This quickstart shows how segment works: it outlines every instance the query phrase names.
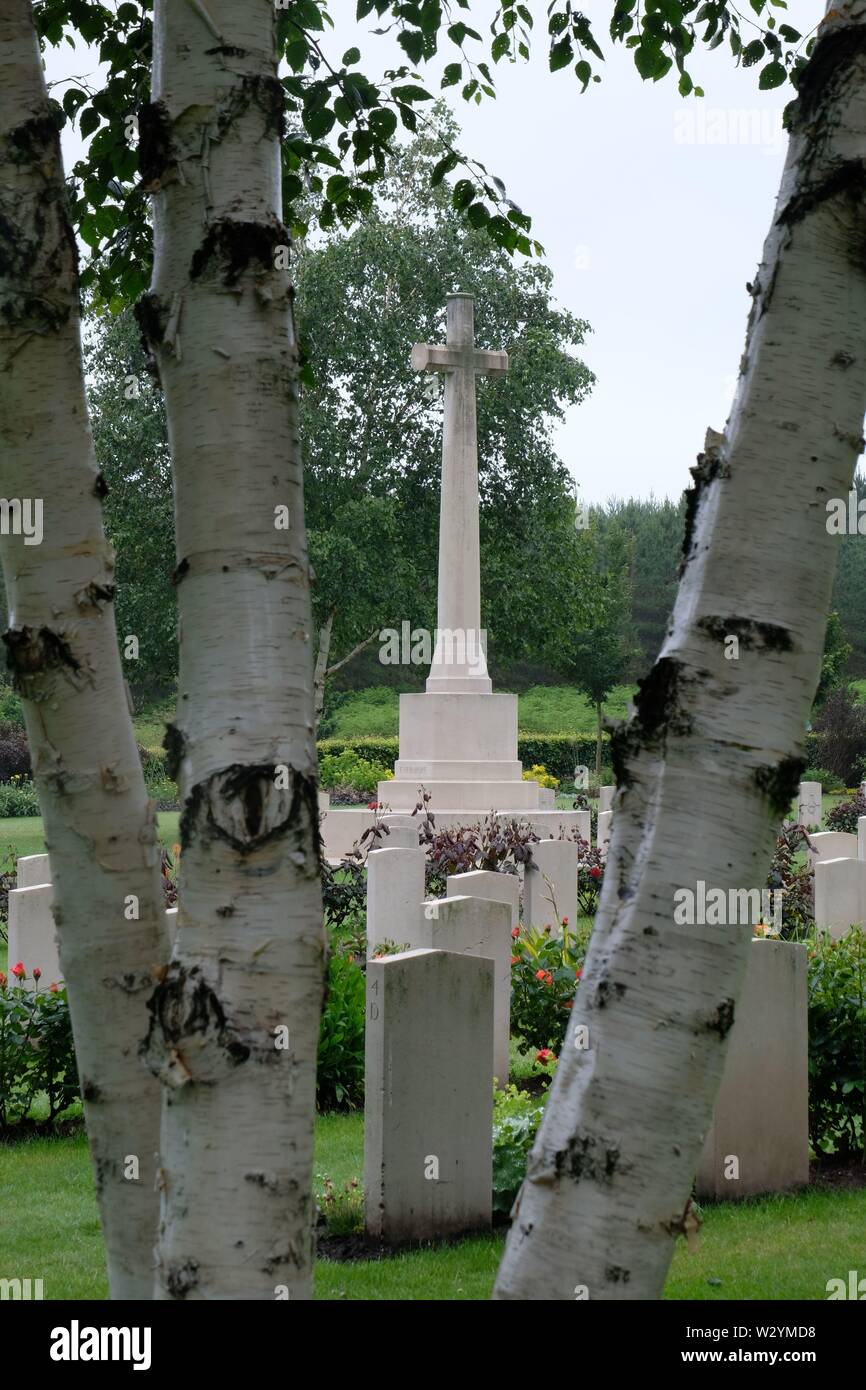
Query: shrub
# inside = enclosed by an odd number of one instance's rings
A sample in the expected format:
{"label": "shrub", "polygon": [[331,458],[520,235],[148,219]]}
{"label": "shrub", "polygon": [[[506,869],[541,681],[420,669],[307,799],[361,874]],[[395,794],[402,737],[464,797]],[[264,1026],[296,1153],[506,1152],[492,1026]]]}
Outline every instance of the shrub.
{"label": "shrub", "polygon": [[321,1021],[317,1062],[317,1105],[320,1110],[353,1109],[363,1101],[364,1086],[365,1014],[365,974],[352,955],[334,951],[329,962],[327,993]]}
{"label": "shrub", "polygon": [[31,989],[10,982],[5,974],[0,973],[0,1130],[29,1118],[36,1097],[45,1094],[49,1107],[48,1122],[52,1121],[78,1099],[78,1078],[66,989],[52,984],[48,989]]}
{"label": "shrub", "polygon": [[493,1136],[493,1211],[506,1216],[510,1213],[525,1175],[527,1161],[543,1112],[543,1102],[541,1098],[531,1096],[511,1085],[494,1093]]}
{"label": "shrub", "polygon": [[394,773],[384,764],[378,764],[361,757],[352,750],[346,750],[338,754],[329,754],[321,759],[319,773],[321,787],[328,789],[350,789],[356,794],[361,794],[361,800],[375,794],[379,781],[390,780]]}
{"label": "shrub", "polygon": [[866,814],[866,798],[859,790],[854,797],[838,803],[828,813],[826,820],[827,829],[846,832],[856,834],[858,829],[857,821],[859,817]]}
{"label": "shrub", "polygon": [[782,924],[780,934],[783,939],[802,940],[809,934],[814,922],[814,870],[807,860],[803,862],[796,859],[798,850],[809,841],[801,825],[791,825],[784,828],[778,837],[767,881],[768,890],[782,892]]}
{"label": "shrub", "polygon": [[[596,745],[594,736],[575,736],[568,734],[527,734],[518,735],[518,757],[525,767],[544,766],[548,773],[563,783],[573,784],[575,766],[595,767]],[[320,762],[331,755],[338,755],[347,750],[354,752],[361,758],[391,768],[399,755],[399,740],[395,737],[359,737],[353,739],[337,738],[322,739],[317,744]],[[603,747],[607,753],[609,741],[607,733],[603,737]]]}
{"label": "shrub", "polygon": [[604,880],[605,859],[601,850],[578,836],[577,843],[578,869],[578,906],[582,916],[595,917]]}
{"label": "shrub", "polygon": [[818,737],[818,756],[809,760],[837,775],[846,786],[851,786],[857,777],[862,759],[866,756],[866,706],[856,702],[851,688],[839,688],[830,691],[821,710],[814,718],[814,730]]}
{"label": "shrub", "polygon": [[20,778],[17,774],[13,780],[0,783],[0,818],[40,816],[41,812],[35,785],[30,779]]}
{"label": "shrub", "polygon": [[549,927],[539,930],[532,926],[513,929],[514,944],[512,958],[511,1035],[532,1049],[551,1049],[558,1054],[563,1043],[583,959],[583,950],[567,920],[563,919],[561,936],[555,936]]}
{"label": "shrub", "polygon": [[426,888],[428,895],[441,896],[445,894],[447,879],[453,875],[477,870],[515,872],[518,864],[525,864],[531,860],[531,844],[538,841],[538,836],[529,825],[515,820],[502,823],[491,814],[483,822],[467,827],[451,827],[439,830],[429,813],[419,820],[419,829],[428,853]]}
{"label": "shrub", "polygon": [[548,773],[543,765],[537,765],[523,772],[523,780],[530,780],[534,781],[544,788],[558,790],[560,785],[560,781]]}
{"label": "shrub", "polygon": [[31,773],[31,763],[27,736],[24,729],[7,720],[3,720],[0,724],[0,782],[8,782],[14,777],[29,778]]}
{"label": "shrub", "polygon": [[817,767],[807,767],[801,775],[801,781],[808,782],[819,782],[824,793],[837,793],[845,790],[845,784],[838,774],[825,768]]}
{"label": "shrub", "polygon": [[25,725],[22,703],[19,696],[12,686],[0,681],[0,722],[9,723],[23,730]]}
{"label": "shrub", "polygon": [[822,934],[811,953],[809,976],[809,1107],[811,1144],[816,1153],[836,1153],[841,1156],[866,1152],[866,936],[858,927],[836,941]]}

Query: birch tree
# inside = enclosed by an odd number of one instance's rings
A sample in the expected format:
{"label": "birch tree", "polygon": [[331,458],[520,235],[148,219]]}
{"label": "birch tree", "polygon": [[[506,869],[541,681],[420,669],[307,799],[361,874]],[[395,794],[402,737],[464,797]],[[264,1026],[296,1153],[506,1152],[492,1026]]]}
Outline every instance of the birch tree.
{"label": "birch tree", "polygon": [[[862,256],[866,206],[866,3],[850,0],[829,10],[788,116],[790,143],[775,211],[756,279],[738,390],[724,434],[709,431],[690,495],[681,581],[668,637],[635,702],[636,714],[615,743],[618,799],[602,900],[562,1057],[518,1201],[496,1287],[496,1299],[646,1299],[660,1296],[711,1116],[750,946],[749,927],[674,927],[672,909],[674,888],[701,880],[723,888],[761,885],[779,818],[787,813],[800,777],[805,724],[819,675],[837,549],[826,527],[828,499],[847,496],[860,452],[866,396],[866,265]],[[726,642],[737,638],[738,659],[726,660]]]}
{"label": "birch tree", "polygon": [[153,804],[147,798],[124,689],[114,621],[114,558],[102,529],[101,498],[105,487],[95,464],[82,371],[76,245],[68,214],[55,108],[48,101],[29,0],[5,0],[0,7],[0,483],[4,496],[2,558],[10,622],[3,636],[9,666],[21,695],[50,861],[61,964],[68,991],[112,1297],[130,1299],[149,1298],[156,1217],[154,1156],[158,1130],[158,1088],[141,1064],[137,1048],[146,1026],[146,1002],[165,954],[161,883]]}
{"label": "birch tree", "polygon": [[162,1200],[156,1298],[309,1298],[312,1260],[312,1173],[316,1051],[326,955],[320,887],[312,680],[310,577],[306,552],[297,417],[298,354],[293,316],[288,231],[281,221],[280,145],[284,94],[278,78],[275,11],[268,0],[209,0],[207,5],[164,0],[155,7],[152,101],[140,114],[140,167],[152,194],[154,241],[153,285],[139,306],[139,320],[156,357],[165,398],[175,486],[180,655],[178,715],[166,741],[182,804],[178,936],[171,963],[154,996],[145,1056],[163,1085],[161,1172]]}

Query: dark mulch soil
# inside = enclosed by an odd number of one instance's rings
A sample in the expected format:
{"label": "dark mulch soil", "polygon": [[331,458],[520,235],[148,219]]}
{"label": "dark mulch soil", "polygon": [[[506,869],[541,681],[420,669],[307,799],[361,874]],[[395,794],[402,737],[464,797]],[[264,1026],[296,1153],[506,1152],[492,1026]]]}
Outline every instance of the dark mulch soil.
{"label": "dark mulch soil", "polygon": [[69,1118],[59,1117],[53,1121],[25,1119],[4,1128],[0,1128],[0,1145],[6,1144],[13,1145],[29,1139],[42,1138],[66,1138],[75,1137],[86,1132],[83,1116],[79,1115]]}
{"label": "dark mulch soil", "polygon": [[551,1079],[546,1073],[517,1079],[514,1083],[518,1091],[534,1096],[544,1095],[549,1088]]}
{"label": "dark mulch soil", "polygon": [[833,1191],[859,1190],[866,1187],[866,1163],[863,1158],[858,1157],[839,1160],[832,1157],[812,1161],[810,1168],[810,1185],[822,1190]]}
{"label": "dark mulch soil", "polygon": [[[449,1246],[458,1245],[475,1234],[482,1235],[489,1234],[490,1227],[476,1232],[464,1232],[451,1238],[435,1240],[405,1242],[398,1244],[387,1244],[358,1233],[339,1235],[329,1235],[320,1231],[316,1240],[316,1257],[340,1262],[364,1261],[390,1258],[398,1254],[410,1251],[439,1249]],[[495,1216],[493,1225],[500,1225],[499,1219]]]}

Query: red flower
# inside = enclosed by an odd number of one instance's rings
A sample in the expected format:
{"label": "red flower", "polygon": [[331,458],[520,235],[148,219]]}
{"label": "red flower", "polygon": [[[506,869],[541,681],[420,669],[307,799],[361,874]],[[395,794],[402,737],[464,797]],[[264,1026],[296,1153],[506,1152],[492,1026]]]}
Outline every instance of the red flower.
{"label": "red flower", "polygon": [[578,968],[575,972],[576,979],[580,980],[582,976],[582,969]]}
{"label": "red flower", "polygon": [[50,992],[55,993],[59,992],[59,986],[56,982],[51,984],[50,984],[49,988]]}
{"label": "red flower", "polygon": [[601,875],[601,871],[598,866],[594,866],[594,867],[590,869],[590,875],[592,878],[597,880]]}
{"label": "red flower", "polygon": [[511,931],[511,935],[513,939],[519,938],[520,930],[519,926],[515,926]]}
{"label": "red flower", "polygon": [[15,976],[17,979],[21,979],[25,978],[26,973],[22,962],[19,962],[11,967],[11,974]]}
{"label": "red flower", "polygon": [[535,974],[535,978],[540,981],[544,981],[546,973],[543,969],[539,969]]}
{"label": "red flower", "polygon": [[511,961],[512,966],[517,964],[521,961],[519,956],[512,956]]}
{"label": "red flower", "polygon": [[7,985],[7,977],[4,972],[0,971],[0,988],[5,988]]}
{"label": "red flower", "polygon": [[563,1001],[563,1007],[570,1010],[573,1005],[573,1000]]}
{"label": "red flower", "polygon": [[553,984],[553,979],[552,975],[549,971],[545,976],[545,982],[548,986]]}
{"label": "red flower", "polygon": [[41,977],[42,971],[36,966],[33,971],[33,976],[34,980],[38,982]]}
{"label": "red flower", "polygon": [[379,804],[377,801],[373,801],[368,804],[368,809],[375,810],[379,809]]}
{"label": "red flower", "polygon": [[537,1052],[536,1057],[536,1061],[543,1064],[555,1059],[555,1054],[549,1048],[544,1048]]}
{"label": "red flower", "polygon": [[562,926],[566,928],[569,924],[569,918],[567,917],[563,917],[562,920]]}

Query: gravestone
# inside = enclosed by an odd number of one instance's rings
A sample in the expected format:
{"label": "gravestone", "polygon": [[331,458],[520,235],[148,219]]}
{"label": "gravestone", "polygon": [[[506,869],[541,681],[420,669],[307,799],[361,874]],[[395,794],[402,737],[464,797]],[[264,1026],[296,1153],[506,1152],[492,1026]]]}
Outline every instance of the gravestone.
{"label": "gravestone", "polygon": [[16,889],[22,889],[51,883],[51,877],[49,857],[47,853],[21,857],[17,860],[16,869]]}
{"label": "gravestone", "polygon": [[169,954],[173,951],[177,936],[178,918],[178,909],[177,906],[166,909],[165,914],[165,923]]}
{"label": "gravestone", "polygon": [[808,852],[809,861],[812,867],[821,861],[858,857],[858,835],[839,831],[825,831],[809,835],[810,845]]}
{"label": "gravestone", "polygon": [[512,929],[512,911],[510,903],[466,895],[425,901],[422,906],[417,937],[410,945],[458,954],[483,957],[494,961],[493,1057],[490,1078],[491,1088],[494,1078],[500,1087],[508,1085],[509,1065]]}
{"label": "gravestone", "polygon": [[822,787],[820,782],[801,782],[799,786],[798,801],[798,821],[805,826],[820,825],[822,820]]}
{"label": "gravestone", "polygon": [[367,858],[367,921],[366,932],[368,957],[386,941],[401,947],[423,945],[419,932],[423,900],[425,896],[425,851],[419,848],[390,847],[372,851]]}
{"label": "gravestone", "polygon": [[612,811],[613,807],[613,801],[616,790],[616,786],[605,785],[599,788],[599,801],[598,812],[603,813]]}
{"label": "gravestone", "polygon": [[435,1239],[489,1227],[492,1214],[492,1112],[493,962],[485,958],[420,949],[367,963],[365,1070],[365,1141],[364,1164],[365,1224],[367,1235],[388,1242]]}
{"label": "gravestone", "polygon": [[613,811],[604,811],[598,813],[597,822],[597,848],[604,853],[606,853],[611,838]]}
{"label": "gravestone", "polygon": [[573,929],[577,916],[577,890],[578,872],[577,847],[572,840],[543,840],[531,845],[533,864],[527,865],[524,876],[524,925],[542,930],[548,924],[555,936],[561,934],[561,920],[565,916]]}
{"label": "gravestone", "polygon": [[410,815],[396,814],[386,814],[381,817],[381,823],[387,827],[388,833],[381,836],[377,844],[377,849],[392,848],[401,848],[418,849],[420,845],[418,818]]}
{"label": "gravestone", "polygon": [[43,974],[39,986],[44,987],[53,982],[60,982],[63,978],[60,966],[55,924],[52,914],[53,888],[49,883],[30,887],[10,890],[8,897],[8,963],[10,967],[19,962],[23,963],[28,977],[31,981],[34,968],[39,968]]}
{"label": "gravestone", "polygon": [[511,930],[519,925],[520,880],[517,874],[480,870],[454,875],[447,877],[446,895],[449,899],[458,896],[478,897],[508,904],[511,914]]}
{"label": "gravestone", "polygon": [[866,861],[856,858],[820,859],[815,863],[814,897],[815,926],[818,931],[827,931],[833,939],[845,935],[852,925],[866,923]]}
{"label": "gravestone", "polygon": [[809,1183],[807,982],[807,953],[805,945],[769,939],[752,940],[745,982],[736,1009],[722,1081],[711,1126],[701,1155],[696,1184],[698,1198],[736,1199],[763,1193],[788,1191]]}
{"label": "gravestone", "polygon": [[866,860],[866,816],[860,816],[857,823],[858,827],[857,835],[858,839],[858,858],[862,860]]}

